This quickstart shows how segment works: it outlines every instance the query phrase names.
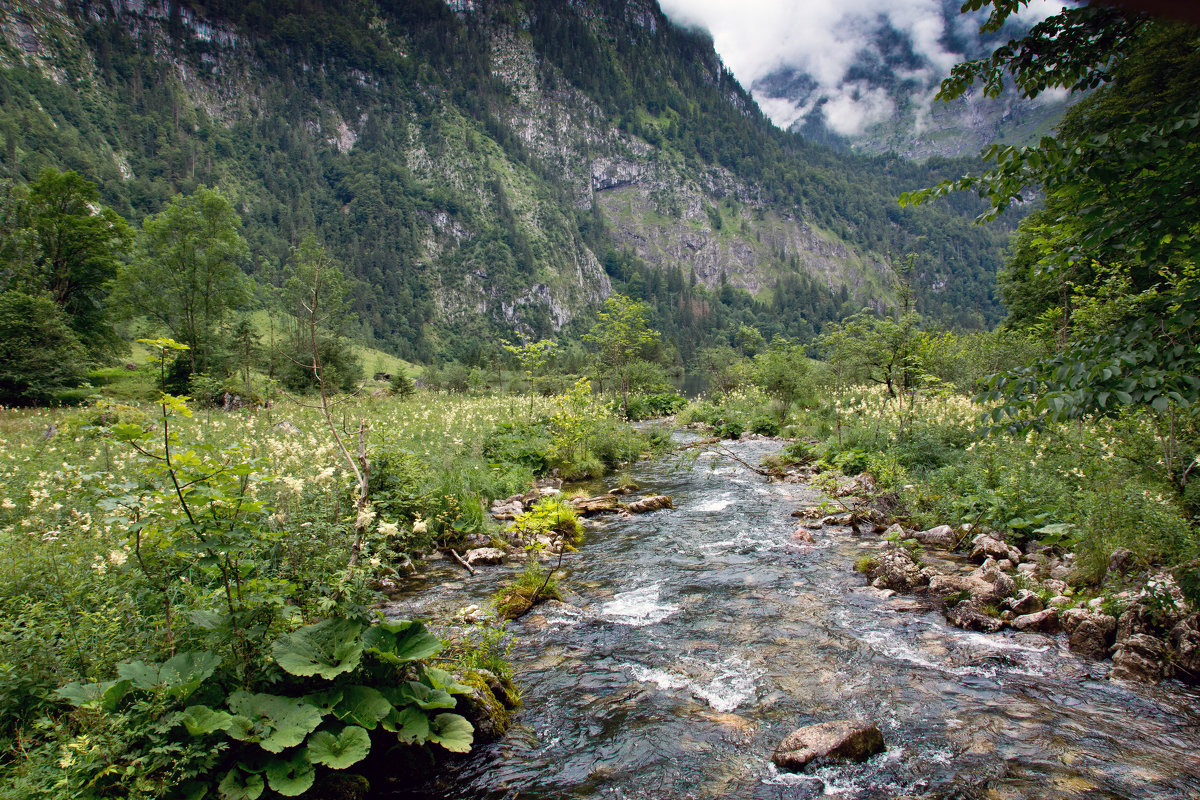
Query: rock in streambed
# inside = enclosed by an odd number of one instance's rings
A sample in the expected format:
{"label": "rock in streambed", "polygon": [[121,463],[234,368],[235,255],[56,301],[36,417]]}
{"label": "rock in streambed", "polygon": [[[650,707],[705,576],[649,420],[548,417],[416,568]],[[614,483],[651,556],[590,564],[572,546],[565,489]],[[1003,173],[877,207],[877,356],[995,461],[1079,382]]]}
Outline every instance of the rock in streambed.
{"label": "rock in streambed", "polygon": [[875,724],[861,720],[838,720],[808,726],[798,729],[785,738],[776,749],[772,757],[773,763],[781,769],[796,772],[803,770],[812,762],[847,761],[862,761],[886,749],[881,732]]}

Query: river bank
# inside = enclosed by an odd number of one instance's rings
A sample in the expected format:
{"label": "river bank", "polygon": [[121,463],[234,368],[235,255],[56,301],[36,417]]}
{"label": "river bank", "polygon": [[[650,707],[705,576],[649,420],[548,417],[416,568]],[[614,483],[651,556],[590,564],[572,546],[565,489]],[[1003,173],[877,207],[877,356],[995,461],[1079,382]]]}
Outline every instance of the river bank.
{"label": "river bank", "polygon": [[[642,516],[601,518],[588,532],[580,550],[565,557],[564,602],[539,607],[515,624],[511,656],[525,703],[508,735],[451,766],[447,784],[424,788],[425,796],[500,797],[809,797],[823,793],[847,798],[940,797],[1182,797],[1200,793],[1200,693],[1172,682],[1154,687],[1108,682],[1104,666],[1072,655],[1065,636],[1013,631],[990,635],[950,627],[933,606],[871,587],[851,567],[868,549],[849,527],[825,524],[808,543],[796,539],[795,509],[820,505],[824,495],[808,484],[771,482],[733,460],[705,453],[694,460],[680,454],[634,465],[627,474],[648,493],[671,495],[676,508]],[[800,725],[850,717],[868,718],[880,725],[888,750],[862,764],[827,766],[798,776],[779,772],[769,762],[774,747]],[[463,608],[484,603],[508,567],[471,576],[455,564],[431,565],[388,613],[449,621]],[[777,441],[730,442],[732,452],[750,465],[779,447]]]}

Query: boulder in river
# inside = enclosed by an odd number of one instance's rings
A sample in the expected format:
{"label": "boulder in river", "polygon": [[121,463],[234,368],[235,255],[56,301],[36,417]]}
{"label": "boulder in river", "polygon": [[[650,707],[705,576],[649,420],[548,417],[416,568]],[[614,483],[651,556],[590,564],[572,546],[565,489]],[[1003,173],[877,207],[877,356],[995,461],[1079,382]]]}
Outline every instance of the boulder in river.
{"label": "boulder in river", "polygon": [[1016,548],[1009,545],[998,537],[986,534],[981,534],[973,540],[973,548],[970,554],[971,560],[981,563],[988,557],[998,560],[1007,559],[1016,564],[1022,560],[1020,551]]}
{"label": "boulder in river", "polygon": [[1022,589],[1004,601],[1004,607],[1012,611],[1018,616],[1035,613],[1044,609],[1044,604],[1040,596],[1027,589]]}
{"label": "boulder in river", "polygon": [[953,529],[947,525],[941,525],[927,530],[914,532],[911,536],[921,544],[927,547],[950,550],[957,546],[958,538]]}
{"label": "boulder in river", "polygon": [[1095,611],[1075,608],[1063,611],[1060,616],[1062,622],[1069,636],[1070,649],[1074,652],[1096,659],[1106,658],[1115,636],[1117,621],[1113,616]]}
{"label": "boulder in river", "polygon": [[485,547],[468,550],[465,555],[465,561],[472,566],[481,565],[493,565],[502,563],[507,555],[505,551],[499,548],[491,547]]}
{"label": "boulder in river", "polygon": [[1118,642],[1113,657],[1113,668],[1108,676],[1112,679],[1140,681],[1153,683],[1162,679],[1164,670],[1165,643],[1157,637],[1139,633],[1130,636],[1122,642]]}
{"label": "boulder in river", "polygon": [[620,503],[617,496],[606,494],[590,498],[574,498],[569,502],[575,511],[585,516],[590,516],[602,513],[611,513],[620,510]]}
{"label": "boulder in river", "polygon": [[625,509],[631,513],[646,513],[666,508],[673,508],[673,502],[671,496],[657,495],[630,502]]}
{"label": "boulder in river", "polygon": [[622,496],[631,494],[639,490],[640,487],[636,484],[632,483],[625,483],[608,491],[608,494],[615,496]]}
{"label": "boulder in river", "polygon": [[1060,630],[1061,626],[1059,621],[1058,610],[1054,608],[1048,608],[1043,610],[1015,617],[1010,623],[1013,628],[1019,631],[1032,632],[1054,633]]}
{"label": "boulder in river", "polygon": [[987,615],[974,603],[969,601],[963,601],[944,609],[945,618],[949,624],[966,630],[987,633],[994,633],[999,631],[1004,627],[1004,623],[1001,619]]}
{"label": "boulder in river", "polygon": [[881,732],[875,724],[861,720],[839,720],[807,726],[794,731],[779,744],[772,757],[773,763],[781,769],[798,772],[814,761],[853,761],[860,762],[886,749]]}
{"label": "boulder in river", "polygon": [[890,546],[878,556],[872,559],[873,564],[868,576],[872,586],[881,589],[892,589],[898,591],[909,591],[927,585],[929,579],[921,564],[909,550],[900,546]]}

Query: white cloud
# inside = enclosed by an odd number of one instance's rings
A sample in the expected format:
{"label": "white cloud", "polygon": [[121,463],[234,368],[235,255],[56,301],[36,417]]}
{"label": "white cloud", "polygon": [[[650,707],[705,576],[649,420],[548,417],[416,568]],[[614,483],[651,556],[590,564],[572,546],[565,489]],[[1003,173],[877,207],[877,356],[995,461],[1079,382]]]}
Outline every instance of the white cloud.
{"label": "white cloud", "polygon": [[[962,56],[946,49],[942,43],[945,27],[940,0],[798,0],[660,0],[664,12],[677,23],[709,30],[718,53],[743,86],[750,87],[756,80],[785,67],[810,75],[819,85],[814,97],[825,102],[822,107],[830,127],[846,135],[860,132],[864,126],[884,118],[891,112],[891,102],[880,90],[860,85],[847,85],[846,74],[864,51],[873,47],[873,35],[884,21],[905,36],[929,67],[909,70],[907,74],[924,82],[942,78]],[[762,109],[782,128],[803,117],[816,101],[800,105],[775,98],[757,97]],[[1024,21],[1033,22],[1055,13],[1063,4],[1049,0],[1033,0],[1021,16]],[[951,24],[963,25],[956,17]]]}

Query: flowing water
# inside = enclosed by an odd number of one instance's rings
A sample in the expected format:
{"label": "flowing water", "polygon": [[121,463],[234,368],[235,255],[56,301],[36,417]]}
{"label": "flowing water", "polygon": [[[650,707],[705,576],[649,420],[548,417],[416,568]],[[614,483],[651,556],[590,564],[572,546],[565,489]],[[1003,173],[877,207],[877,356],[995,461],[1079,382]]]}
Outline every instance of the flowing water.
{"label": "flowing water", "polygon": [[[1108,682],[1104,665],[1070,655],[1064,639],[1037,634],[982,635],[947,627],[939,613],[908,598],[889,598],[867,587],[851,565],[879,539],[828,526],[807,546],[794,543],[792,511],[822,499],[811,486],[773,483],[725,458],[706,453],[693,464],[673,457],[639,465],[629,474],[645,491],[673,495],[676,509],[627,518],[605,517],[564,564],[568,604],[541,607],[513,626],[519,640],[512,656],[525,703],[504,740],[478,748],[455,769],[453,797],[535,800],[554,798],[893,798],[908,795],[948,798],[1200,798],[1200,692],[1173,683],[1155,687]],[[769,760],[775,745],[797,726],[850,717],[871,719],[882,729],[888,750],[862,765],[825,766],[805,775],[778,774]],[[495,570],[471,578],[447,565],[428,574],[426,588],[395,607],[395,613],[445,618],[464,604],[483,601],[497,584]],[[750,464],[779,445],[755,440],[732,446]]]}

